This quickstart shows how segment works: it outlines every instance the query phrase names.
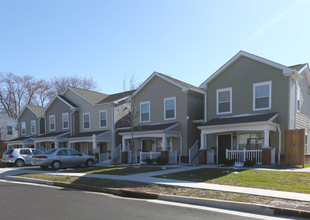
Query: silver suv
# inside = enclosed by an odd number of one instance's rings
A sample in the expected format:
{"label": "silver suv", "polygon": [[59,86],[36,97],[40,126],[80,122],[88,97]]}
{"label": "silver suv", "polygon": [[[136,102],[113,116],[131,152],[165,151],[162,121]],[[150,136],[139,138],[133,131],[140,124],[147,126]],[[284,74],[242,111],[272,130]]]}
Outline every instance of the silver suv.
{"label": "silver suv", "polygon": [[41,154],[42,152],[38,150],[30,148],[11,148],[13,149],[9,149],[3,154],[2,161],[2,162],[8,165],[14,165],[18,167],[21,167],[25,165],[31,165],[32,157],[34,155]]}

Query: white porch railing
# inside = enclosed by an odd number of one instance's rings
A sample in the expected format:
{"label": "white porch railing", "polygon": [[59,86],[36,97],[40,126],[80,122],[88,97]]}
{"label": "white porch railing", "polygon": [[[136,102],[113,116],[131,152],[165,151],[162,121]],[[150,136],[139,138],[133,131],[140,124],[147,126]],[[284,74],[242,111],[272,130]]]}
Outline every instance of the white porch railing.
{"label": "white porch railing", "polygon": [[177,164],[178,160],[177,162],[178,155],[177,157],[177,151],[173,151],[175,152],[169,152],[169,164]]}
{"label": "white porch railing", "polygon": [[112,162],[117,163],[121,163],[121,143],[119,146],[112,150],[111,154]]}
{"label": "white porch railing", "polygon": [[99,162],[101,162],[109,160],[109,153],[103,153],[99,154]]}
{"label": "white porch railing", "polygon": [[137,154],[138,156],[137,152],[133,151],[132,153],[132,151],[128,151],[128,162],[129,164],[134,163],[138,163],[138,159]]}
{"label": "white porch railing", "polygon": [[199,156],[198,155],[198,141],[197,139],[193,146],[189,149],[189,164],[193,164],[195,157]]}
{"label": "white porch railing", "polygon": [[252,160],[255,159],[257,164],[262,164],[262,150],[245,150],[247,149],[241,150],[232,150],[226,149],[226,158],[232,160],[230,159],[234,159],[236,161],[234,162],[244,163],[246,159]]}
{"label": "white porch railing", "polygon": [[215,163],[214,158],[214,150],[210,150],[208,151],[207,152],[207,164],[214,164]]}
{"label": "white porch railing", "polygon": [[155,159],[156,159],[156,158],[161,156],[161,152],[140,152],[140,164],[144,162],[142,161],[146,159],[146,158]]}

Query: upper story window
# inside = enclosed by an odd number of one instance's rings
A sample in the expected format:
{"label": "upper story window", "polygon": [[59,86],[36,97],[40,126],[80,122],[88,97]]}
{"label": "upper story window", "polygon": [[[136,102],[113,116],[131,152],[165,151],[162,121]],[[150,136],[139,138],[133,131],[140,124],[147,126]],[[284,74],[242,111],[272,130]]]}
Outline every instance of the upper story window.
{"label": "upper story window", "polygon": [[176,98],[174,97],[170,98],[165,98],[164,101],[164,119],[166,120],[175,119],[176,117]]}
{"label": "upper story window", "polygon": [[150,102],[143,102],[141,103],[140,104],[140,122],[150,122]]}
{"label": "upper story window", "polygon": [[22,135],[26,135],[26,123],[25,122],[21,122],[21,133]]}
{"label": "upper story window", "polygon": [[13,134],[13,130],[12,126],[7,126],[7,135],[12,135]]}
{"label": "upper story window", "polygon": [[64,129],[68,129],[69,127],[69,114],[67,113],[62,113],[62,128]]}
{"label": "upper story window", "polygon": [[271,109],[271,81],[267,81],[269,82],[254,83],[253,86],[253,110],[262,110]]}
{"label": "upper story window", "polygon": [[89,129],[90,127],[90,113],[84,113],[83,116],[83,128],[85,129]]}
{"label": "upper story window", "polygon": [[301,105],[301,99],[300,101],[301,97],[301,90],[299,86],[297,88],[297,104],[296,108],[297,106],[297,111],[300,111]]}
{"label": "upper story window", "polygon": [[104,111],[100,111],[99,114],[99,127],[102,128],[107,127],[107,112],[105,109]]}
{"label": "upper story window", "polygon": [[35,134],[36,132],[36,121],[35,120],[31,120],[31,134]]}
{"label": "upper story window", "polygon": [[49,118],[49,127],[50,131],[52,131],[56,130],[56,128],[55,115],[50,115]]}
{"label": "upper story window", "polygon": [[232,113],[232,89],[231,87],[229,88],[219,89],[216,91],[217,99],[217,114],[223,114]]}

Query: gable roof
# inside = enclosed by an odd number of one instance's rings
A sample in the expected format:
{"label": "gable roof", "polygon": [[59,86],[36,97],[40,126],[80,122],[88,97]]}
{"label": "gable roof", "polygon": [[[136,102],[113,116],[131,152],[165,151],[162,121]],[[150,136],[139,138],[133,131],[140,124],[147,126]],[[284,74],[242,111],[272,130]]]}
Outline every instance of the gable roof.
{"label": "gable roof", "polygon": [[76,105],[68,99],[62,95],[56,95],[48,104],[45,108],[43,112],[42,113],[44,116],[45,114],[48,109],[56,99],[58,99],[70,107],[71,109],[78,108],[78,106]]}
{"label": "gable roof", "polygon": [[204,92],[199,88],[192,85],[176,79],[174,78],[161,73],[159,73],[155,71],[143,82],[133,94],[132,96],[134,96],[146,86],[154,77],[158,77],[178,87],[182,89],[183,92],[185,92],[189,90],[202,94],[204,94]]}
{"label": "gable roof", "polygon": [[[214,73],[202,83],[199,87],[200,88],[206,88],[208,83],[212,81],[214,79],[225,70],[231,66],[234,63],[241,57],[246,57],[257,61],[273,67],[278,69],[282,70],[283,74],[285,75],[294,76],[298,73],[296,69],[285,66],[264,58],[258,56],[244,51],[239,51],[238,53],[222,66]],[[297,75],[297,79],[299,77],[300,79],[300,76]]]}
{"label": "gable roof", "polygon": [[19,119],[26,109],[30,110],[31,112],[37,116],[37,118],[42,117],[44,117],[43,114],[42,114],[45,108],[43,107],[29,105],[25,105],[21,112],[19,114],[16,119],[17,120]]}
{"label": "gable roof", "polygon": [[99,104],[113,102],[126,98],[134,93],[137,90],[128,90],[130,91],[120,92],[122,93],[117,93],[109,95],[103,99],[99,102],[96,104]]}
{"label": "gable roof", "polygon": [[98,92],[93,91],[79,88],[73,87],[67,87],[65,91],[61,94],[63,95],[69,90],[70,90],[75,93],[88,102],[93,105],[98,103],[109,95]]}

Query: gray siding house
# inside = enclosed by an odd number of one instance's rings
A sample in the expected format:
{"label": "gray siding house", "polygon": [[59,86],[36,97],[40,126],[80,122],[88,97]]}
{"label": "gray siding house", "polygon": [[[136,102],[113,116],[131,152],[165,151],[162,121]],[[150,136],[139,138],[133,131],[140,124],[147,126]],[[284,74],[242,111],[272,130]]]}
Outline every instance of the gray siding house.
{"label": "gray siding house", "polygon": [[78,116],[75,112],[80,108],[65,97],[61,95],[57,95],[51,100],[42,113],[45,118],[45,134],[39,136],[34,138],[35,147],[43,151],[53,148],[68,147],[68,139],[73,132],[75,131],[77,118]]}
{"label": "gray siding house", "polygon": [[31,105],[26,105],[16,119],[18,123],[18,137],[13,139],[8,142],[7,141],[7,146],[10,147],[23,147],[21,148],[30,147],[34,147],[34,138],[38,136],[39,135],[44,134],[45,130],[45,126],[44,117],[42,113],[44,109],[44,107],[33,106]]}
{"label": "gray siding house", "polygon": [[[240,51],[205,81],[199,87],[205,91],[204,123],[199,128],[201,131],[201,145],[200,149],[203,154],[207,151],[213,151],[216,156],[216,163],[222,163],[227,158],[236,158],[242,162],[247,158],[255,159],[258,163],[267,164],[273,164],[280,161],[283,157],[284,147],[284,136],[285,130],[298,128],[302,128],[306,129],[306,143],[308,142],[309,136],[309,119],[310,113],[309,104],[309,89],[310,81],[309,68],[308,64],[303,64],[292,66],[285,66],[255,55],[242,51]],[[310,154],[310,149],[306,144],[306,152]],[[200,161],[204,163],[207,161]]]}
{"label": "gray siding house", "polygon": [[[169,160],[170,163],[176,163],[180,160],[184,162],[188,162],[188,150],[199,138],[199,131],[193,121],[199,119],[203,118],[203,96],[204,92],[200,89],[196,87],[155,71],[133,94],[128,108],[130,109],[127,121],[127,127],[118,129],[120,137],[122,135],[122,158],[123,162],[130,162],[133,158],[134,162],[141,162],[148,157],[153,158],[160,156]],[[134,141],[133,146],[129,147],[133,136]]]}

